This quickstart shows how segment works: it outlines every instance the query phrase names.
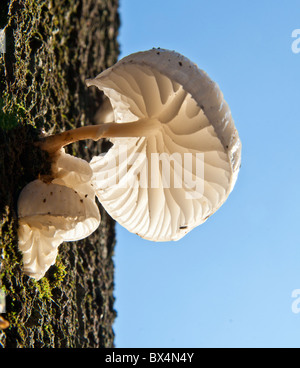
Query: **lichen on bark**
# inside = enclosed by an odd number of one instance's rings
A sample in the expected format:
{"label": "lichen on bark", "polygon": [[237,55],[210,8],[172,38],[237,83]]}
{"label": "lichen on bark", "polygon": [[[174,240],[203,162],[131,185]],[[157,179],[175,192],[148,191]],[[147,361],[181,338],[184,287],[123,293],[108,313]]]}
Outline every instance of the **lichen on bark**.
{"label": "lichen on bark", "polygon": [[[114,268],[112,258],[115,240],[114,222],[99,205],[102,217],[100,228],[87,239],[74,243],[62,243],[57,261],[40,281],[33,280],[22,273],[22,256],[18,250],[17,227],[17,198],[22,188],[29,182],[49,172],[50,166],[46,155],[33,145],[43,130],[49,134],[67,129],[93,123],[93,118],[101,105],[102,95],[95,90],[85,88],[85,79],[93,77],[117,61],[118,53],[117,35],[119,27],[118,0],[16,0],[6,1],[0,12],[0,29],[6,29],[6,54],[0,54],[0,248],[0,287],[6,294],[6,313],[2,316],[10,322],[10,328],[0,331],[0,347],[112,347],[114,336],[112,326],[115,316],[113,290]],[[105,149],[105,143],[86,142],[74,143],[67,151],[87,160]]]}

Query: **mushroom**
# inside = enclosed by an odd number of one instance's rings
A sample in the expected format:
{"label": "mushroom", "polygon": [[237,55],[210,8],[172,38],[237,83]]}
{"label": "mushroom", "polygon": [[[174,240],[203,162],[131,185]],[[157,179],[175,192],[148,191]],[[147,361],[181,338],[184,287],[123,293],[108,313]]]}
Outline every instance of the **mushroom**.
{"label": "mushroom", "polygon": [[53,166],[53,179],[50,183],[46,183],[39,179],[33,181],[25,186],[19,196],[18,203],[19,229],[18,227],[19,248],[23,255],[23,269],[25,274],[38,280],[42,278],[51,265],[55,263],[58,251],[58,246],[65,241],[75,241],[86,237],[96,230],[100,222],[99,210],[95,202],[95,195],[90,182],[92,171],[87,162],[67,154],[62,150]]}
{"label": "mushroom", "polygon": [[241,161],[241,143],[232,118],[230,110],[217,84],[210,79],[207,74],[185,57],[175,52],[161,49],[153,49],[148,51],[136,53],[126,57],[94,78],[86,81],[87,85],[99,87],[110,100],[113,110],[115,121],[91,126],[86,126],[45,138],[39,144],[40,148],[52,154],[65,145],[83,139],[92,139],[109,138],[114,145],[105,156],[94,157],[90,163],[93,173],[93,183],[97,197],[110,215],[126,228],[144,238],[155,241],[178,240],[194,228],[207,220],[225,201],[235,185]]}
{"label": "mushroom", "polygon": [[[223,204],[233,188],[237,178],[241,159],[241,144],[228,106],[217,84],[210,79],[207,74],[186,58],[175,52],[159,49],[154,49],[129,55],[93,79],[87,80],[87,86],[95,85],[110,99],[116,121],[119,125],[120,133],[127,129],[127,138],[118,137],[110,140],[115,144],[105,156],[94,157],[90,164],[94,173],[93,182],[97,197],[108,213],[124,227],[146,239],[157,241],[178,240],[191,230],[205,221]],[[114,127],[114,136],[117,136],[118,128]]]}

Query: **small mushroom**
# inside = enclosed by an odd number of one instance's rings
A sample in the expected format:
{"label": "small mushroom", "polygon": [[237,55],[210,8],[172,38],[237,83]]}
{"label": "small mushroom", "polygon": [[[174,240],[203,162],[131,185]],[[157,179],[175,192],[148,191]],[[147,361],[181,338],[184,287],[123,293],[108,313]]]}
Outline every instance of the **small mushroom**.
{"label": "small mushroom", "polygon": [[[195,227],[201,224],[223,204],[232,190],[236,181],[241,161],[241,143],[232,118],[230,110],[217,84],[210,79],[207,74],[186,58],[175,52],[159,49],[154,49],[127,56],[112,67],[104,71],[95,78],[87,81],[88,86],[97,86],[110,99],[117,125],[109,125],[104,136],[109,137],[114,145],[105,156],[94,157],[90,163],[94,173],[93,182],[99,200],[109,214],[128,230],[150,240],[159,241],[178,240]],[[173,179],[167,176],[171,173]],[[131,185],[124,185],[125,181]]]}
{"label": "small mushroom", "polygon": [[54,165],[53,172],[54,179],[49,184],[38,179],[31,182],[22,189],[18,201],[19,230],[18,228],[19,248],[23,255],[23,266],[25,274],[38,280],[43,277],[50,266],[55,263],[59,245],[65,241],[75,241],[86,237],[96,230],[100,222],[99,210],[95,202],[95,195],[90,183],[92,172],[87,162],[78,158],[68,155],[62,151]]}

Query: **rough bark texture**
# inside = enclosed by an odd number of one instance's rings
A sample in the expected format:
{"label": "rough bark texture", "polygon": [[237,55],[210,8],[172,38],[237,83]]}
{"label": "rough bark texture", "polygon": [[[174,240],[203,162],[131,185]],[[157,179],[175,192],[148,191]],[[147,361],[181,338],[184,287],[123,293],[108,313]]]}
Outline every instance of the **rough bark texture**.
{"label": "rough bark texture", "polygon": [[[1,2],[0,17],[0,29],[6,29],[6,54],[0,54],[0,250],[0,288],[6,292],[6,313],[2,315],[11,324],[8,329],[0,330],[0,347],[112,347],[114,336],[112,325],[115,317],[113,291],[114,268],[112,258],[115,239],[114,222],[101,208],[102,220],[100,228],[90,237],[78,243],[62,243],[56,264],[50,268],[45,277],[38,282],[22,274],[22,257],[18,249],[17,228],[18,224],[16,207],[18,196],[24,185],[50,170],[46,155],[32,146],[42,130],[52,133],[87,124],[93,124],[93,118],[101,103],[102,95],[94,89],[87,89],[84,80],[93,77],[117,61],[118,45],[116,39],[119,27],[118,0],[12,0]],[[87,159],[105,149],[105,143],[84,142],[72,145],[67,152]]]}

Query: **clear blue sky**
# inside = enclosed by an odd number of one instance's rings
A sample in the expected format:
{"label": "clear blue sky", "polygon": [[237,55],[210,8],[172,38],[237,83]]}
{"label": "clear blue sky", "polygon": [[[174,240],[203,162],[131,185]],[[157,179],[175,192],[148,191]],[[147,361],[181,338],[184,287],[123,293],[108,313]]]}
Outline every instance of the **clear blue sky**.
{"label": "clear blue sky", "polygon": [[300,27],[300,0],[281,1],[277,0],[220,0],[216,1],[198,0],[120,0],[121,29],[119,39],[122,57],[134,52],[159,47],[178,51],[196,63],[218,83],[232,111],[243,145],[241,170],[236,186],[225,205],[203,225],[195,229],[179,242],[165,243],[153,243],[142,239],[117,225],[117,242],[114,259],[116,268],[115,287],[117,318],[114,325],[116,347],[170,348],[175,347],[300,347],[300,315],[292,312],[292,291],[300,288],[300,244],[299,235],[300,201],[299,197],[300,111],[300,55],[292,52],[292,31]]}

